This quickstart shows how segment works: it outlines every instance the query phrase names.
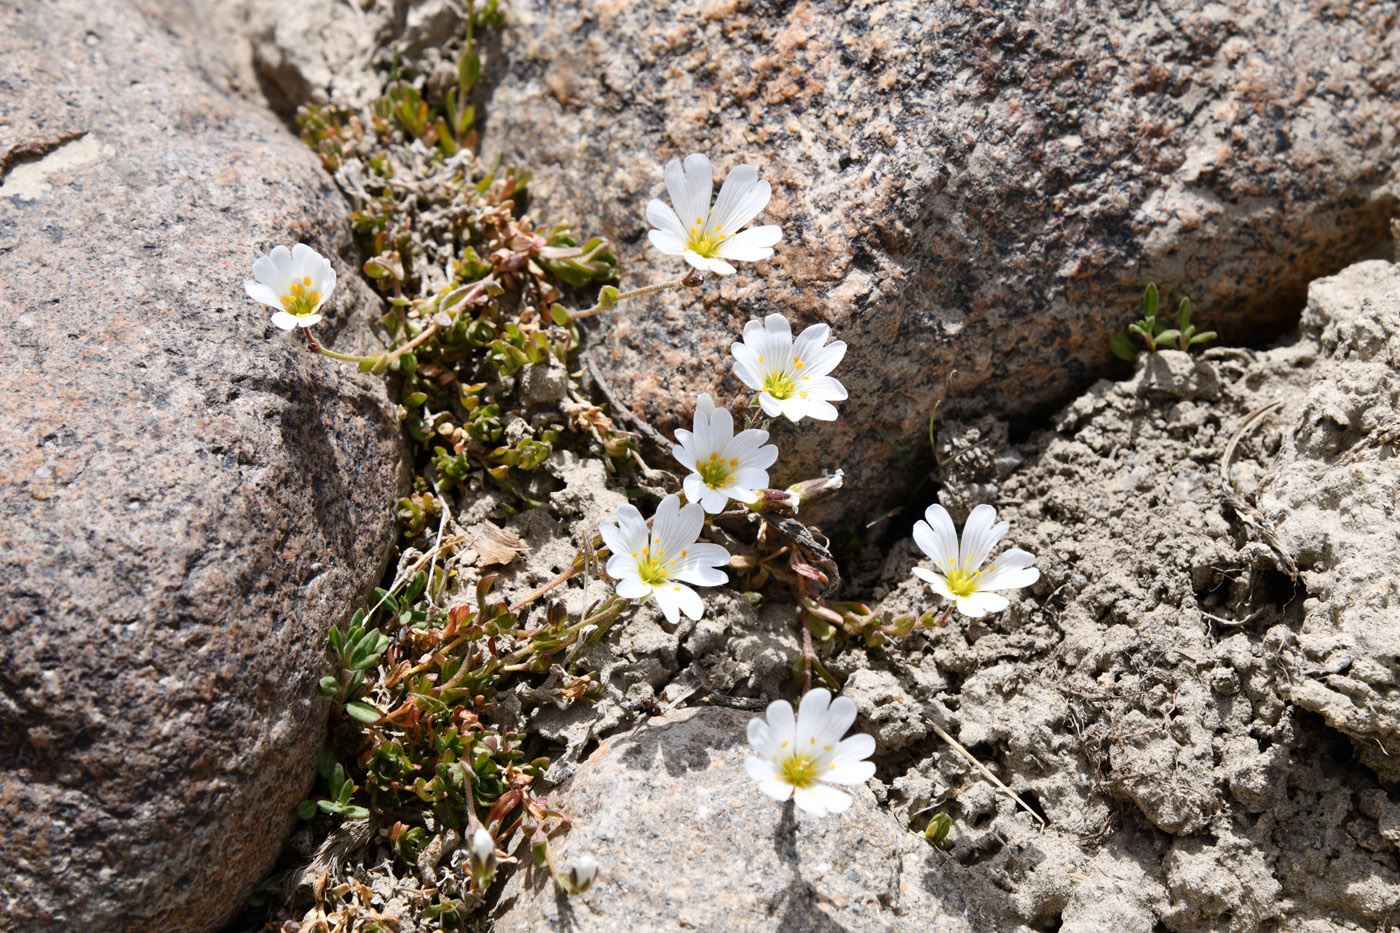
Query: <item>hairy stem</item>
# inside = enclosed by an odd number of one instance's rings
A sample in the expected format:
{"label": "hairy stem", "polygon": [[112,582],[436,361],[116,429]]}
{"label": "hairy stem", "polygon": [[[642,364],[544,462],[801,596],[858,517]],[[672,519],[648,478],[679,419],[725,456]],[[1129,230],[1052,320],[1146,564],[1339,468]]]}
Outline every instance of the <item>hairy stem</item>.
{"label": "hairy stem", "polygon": [[[613,300],[613,305],[624,300],[662,291],[679,289],[685,286],[682,280],[677,280],[656,285],[647,286],[621,293]],[[572,316],[572,320],[576,321],[587,318],[611,307],[600,302],[593,307]]]}

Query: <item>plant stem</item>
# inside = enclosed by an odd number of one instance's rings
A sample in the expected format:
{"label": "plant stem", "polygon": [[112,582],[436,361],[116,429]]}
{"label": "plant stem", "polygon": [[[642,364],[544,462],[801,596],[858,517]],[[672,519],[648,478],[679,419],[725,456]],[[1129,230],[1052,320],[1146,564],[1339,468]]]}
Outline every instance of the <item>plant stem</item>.
{"label": "plant stem", "polygon": [[308,329],[301,329],[307,348],[312,351],[340,361],[349,362],[359,364],[369,363],[374,364],[379,360],[381,356],[356,356],[341,354],[326,348],[313,337]]}
{"label": "plant stem", "polygon": [[[667,290],[674,290],[684,287],[683,280],[679,280],[644,287],[621,293],[613,300],[613,305],[627,299]],[[577,321],[592,316],[604,310],[612,305],[606,306],[600,302],[591,308],[573,315],[571,321]]]}
{"label": "plant stem", "polygon": [[811,634],[810,621],[811,617],[809,613],[803,611],[803,651],[804,673],[804,693],[811,691],[812,671],[812,666],[815,655]]}

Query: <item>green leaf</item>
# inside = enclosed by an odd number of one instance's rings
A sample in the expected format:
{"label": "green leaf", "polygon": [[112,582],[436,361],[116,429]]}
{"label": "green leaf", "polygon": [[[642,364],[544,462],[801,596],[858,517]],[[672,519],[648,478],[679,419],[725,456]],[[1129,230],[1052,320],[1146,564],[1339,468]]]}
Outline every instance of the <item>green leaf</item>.
{"label": "green leaf", "polygon": [[344,817],[352,820],[365,819],[370,815],[370,811],[364,807],[356,806],[347,806],[342,808],[341,812]]}
{"label": "green leaf", "polygon": [[615,286],[605,286],[600,290],[598,303],[602,308],[607,309],[612,308],[617,302],[620,292]]}
{"label": "green leaf", "polygon": [[479,78],[481,67],[480,56],[469,43],[459,60],[458,67],[458,79],[462,103],[465,103],[467,96]]}
{"label": "green leaf", "polygon": [[1180,332],[1174,328],[1160,331],[1156,336],[1156,341],[1160,343],[1169,343],[1178,339]]}
{"label": "green leaf", "polygon": [[1159,295],[1157,287],[1154,283],[1150,283],[1145,290],[1143,298],[1142,307],[1144,318],[1150,320],[1155,319],[1158,310],[1159,302]]}
{"label": "green leaf", "polygon": [[568,310],[562,304],[556,303],[551,306],[550,311],[551,317],[554,323],[560,326],[568,326],[571,320],[571,316]]}
{"label": "green leaf", "polygon": [[1208,331],[1197,334],[1190,339],[1190,344],[1192,345],[1216,339],[1218,335],[1215,331]]}
{"label": "green leaf", "polygon": [[300,819],[304,821],[311,820],[315,815],[318,809],[315,801],[307,799],[301,801],[297,807],[297,814]]}
{"label": "green leaf", "polygon": [[425,572],[419,571],[412,580],[406,590],[402,602],[403,605],[409,605],[416,601],[426,585],[427,577]]}
{"label": "green leaf", "polygon": [[1137,356],[1137,351],[1133,344],[1125,335],[1119,334],[1114,334],[1110,336],[1110,347],[1113,353],[1118,357],[1128,362],[1133,362]]}
{"label": "green leaf", "polygon": [[352,718],[362,723],[369,724],[377,723],[381,718],[380,713],[373,707],[361,702],[352,702],[347,704],[345,708],[348,715]]}
{"label": "green leaf", "polygon": [[1190,303],[1189,298],[1183,298],[1180,303],[1177,314],[1178,325],[1178,329],[1183,330],[1187,327],[1190,319]]}
{"label": "green leaf", "polygon": [[318,686],[318,690],[323,696],[330,697],[334,697],[339,691],[339,681],[334,677],[329,675],[320,679]]}

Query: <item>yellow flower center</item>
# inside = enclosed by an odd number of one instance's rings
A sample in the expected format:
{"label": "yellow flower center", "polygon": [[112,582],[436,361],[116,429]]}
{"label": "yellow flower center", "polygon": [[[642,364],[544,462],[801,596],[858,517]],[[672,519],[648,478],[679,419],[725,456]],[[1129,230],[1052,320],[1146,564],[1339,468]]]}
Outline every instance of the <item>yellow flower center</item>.
{"label": "yellow flower center", "polygon": [[669,572],[675,561],[663,561],[664,551],[659,549],[654,557],[650,552],[650,547],[643,549],[642,556],[637,563],[638,574],[642,582],[653,586],[658,585],[667,581]]}
{"label": "yellow flower center", "polygon": [[304,277],[300,282],[293,281],[290,287],[290,294],[281,297],[281,303],[286,311],[296,317],[303,317],[314,313],[321,299],[320,293],[310,289],[311,283],[310,277]]}
{"label": "yellow flower center", "polygon": [[815,759],[800,753],[794,753],[778,762],[778,766],[781,777],[784,782],[798,789],[805,789],[816,783],[817,766]]}
{"label": "yellow flower center", "polygon": [[978,579],[982,575],[980,571],[970,573],[960,570],[950,570],[946,575],[948,589],[957,597],[969,597],[978,590]]}
{"label": "yellow flower center", "polygon": [[719,458],[718,453],[712,453],[708,462],[698,464],[698,471],[703,482],[711,489],[722,489],[734,484],[732,470],[737,468],[737,459],[723,460]]}
{"label": "yellow flower center", "polygon": [[795,391],[794,379],[785,371],[769,372],[764,378],[762,389],[774,398],[780,400],[791,398]]}
{"label": "yellow flower center", "polygon": [[728,238],[728,234],[722,233],[722,227],[716,227],[714,231],[707,231],[701,217],[696,217],[694,222],[690,227],[685,247],[706,258],[714,257],[721,242]]}

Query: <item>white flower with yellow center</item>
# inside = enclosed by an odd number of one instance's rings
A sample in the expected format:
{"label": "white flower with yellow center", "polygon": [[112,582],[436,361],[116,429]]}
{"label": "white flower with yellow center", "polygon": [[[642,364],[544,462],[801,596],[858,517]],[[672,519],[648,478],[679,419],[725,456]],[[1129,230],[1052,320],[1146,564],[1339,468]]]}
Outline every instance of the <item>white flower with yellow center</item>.
{"label": "white flower with yellow center", "polygon": [[652,595],[668,622],[677,623],[681,612],[693,619],[701,618],[704,607],[700,596],[685,583],[711,587],[725,583],[728,577],[720,568],[732,559],[726,549],[718,544],[696,543],[704,522],[704,510],[699,504],[691,503],[681,507],[679,495],[666,496],[659,505],[650,532],[638,509],[627,503],[618,507],[618,524],[606,522],[599,526],[600,534],[612,554],[606,566],[607,574],[617,581],[616,592],[623,598],[640,600]]}
{"label": "white flower with yellow center", "polygon": [[746,758],[746,770],[762,792],[780,801],[792,798],[799,808],[817,817],[846,810],[852,802],[851,796],[836,785],[858,785],[870,779],[875,771],[874,763],[866,760],[875,750],[875,740],[868,734],[858,734],[841,739],[856,717],[856,704],[845,696],[832,700],[829,691],[818,688],[803,696],[796,717],[789,702],[780,700],[768,705],[765,719],[750,720],[747,739],[756,755]]}
{"label": "white flower with yellow center", "polygon": [[256,281],[245,281],[245,291],[250,298],[277,310],[271,322],[285,330],[311,326],[322,320],[319,310],[334,288],[336,281],[335,271],[327,259],[306,244],[297,244],[289,251],[285,246],[277,246],[267,256],[261,257],[254,262],[252,271]]}
{"label": "white flower with yellow center", "polygon": [[836,420],[838,412],[832,402],[848,398],[844,386],[829,374],[843,358],[848,346],[841,340],[825,345],[831,329],[825,324],[817,324],[807,328],[794,339],[788,322],[781,314],[771,314],[761,323],[753,319],[745,324],[743,341],[732,345],[735,376],[748,387],[759,392],[758,401],[763,411],[770,417],[782,415],[795,422],[805,416],[820,420]]}
{"label": "white flower with yellow center", "polygon": [[656,248],[666,255],[682,255],[693,268],[723,275],[733,274],[736,270],[727,260],[758,261],[773,256],[773,247],[782,237],[778,225],[766,225],[742,230],[770,201],[771,189],[768,182],[758,180],[757,170],[751,165],[739,165],[726,176],[717,199],[711,209],[712,171],[710,160],[700,153],[686,157],[684,164],[674,158],[666,165],[664,176],[674,209],[657,198],[647,204],[646,217],[655,229],[650,230],[649,239]]}
{"label": "white flower with yellow center", "polygon": [[720,513],[731,498],[747,504],[757,501],[756,490],[766,488],[768,481],[767,470],[779,456],[776,446],[766,444],[770,434],[763,430],[747,429],[735,436],[733,418],[728,410],[716,407],[710,395],[702,393],[697,401],[694,417],[694,432],[678,428],[676,434],[679,444],[671,449],[675,459],[692,472],[683,480],[684,493],[689,502],[699,502],[708,513]]}
{"label": "white flower with yellow center", "polygon": [[933,560],[934,569],[915,567],[913,573],[930,584],[934,593],[954,602],[958,611],[969,618],[977,618],[1006,609],[1010,600],[994,591],[1017,589],[1031,585],[1039,579],[1039,570],[1033,567],[1035,557],[1025,550],[1013,548],[1004,552],[983,570],[983,564],[1009,528],[1009,522],[996,523],[996,510],[990,505],[979,505],[972,510],[964,527],[961,542],[949,513],[941,505],[928,506],[924,519],[915,523],[912,536],[920,549]]}

